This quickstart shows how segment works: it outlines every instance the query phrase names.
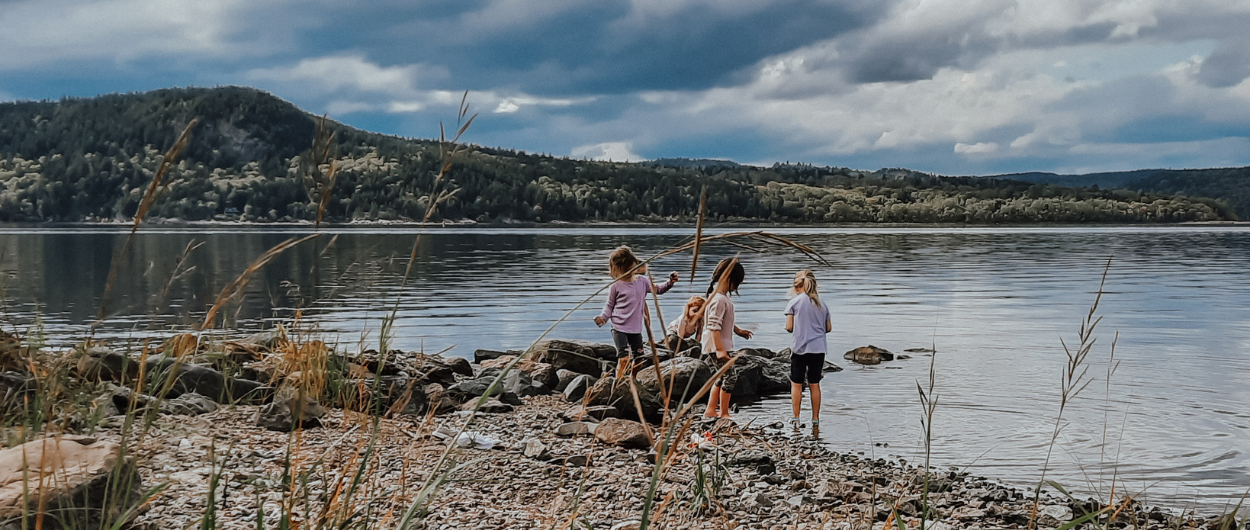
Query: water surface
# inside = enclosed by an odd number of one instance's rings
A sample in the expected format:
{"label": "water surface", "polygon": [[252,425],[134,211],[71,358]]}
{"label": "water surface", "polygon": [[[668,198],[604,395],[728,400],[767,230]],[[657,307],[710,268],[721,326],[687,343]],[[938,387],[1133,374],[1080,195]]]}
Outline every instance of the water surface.
{"label": "water surface", "polygon": [[[830,356],[847,370],[825,378],[822,438],[838,450],[918,461],[923,452],[916,382],[926,380],[933,359],[939,405],[934,421],[933,461],[1022,485],[1037,482],[1058,411],[1060,374],[1066,358],[1061,340],[1075,349],[1079,325],[1094,300],[1107,258],[1112,256],[1087,376],[1093,381],[1067,408],[1048,477],[1079,491],[1124,491],[1177,508],[1196,503],[1218,509],[1250,488],[1250,361],[1246,354],[1250,341],[1250,231],[1242,228],[1188,226],[1109,228],[813,228],[774,230],[820,251],[834,266],[824,268],[791,251],[756,252],[723,244],[706,249],[696,283],[684,282],[662,298],[666,318],[675,316],[685,298],[706,289],[708,270],[722,257],[740,254],[748,274],[737,304],[740,322],[758,325],[756,338],[741,344],[778,349],[788,346],[781,313],[789,280],[799,268],[814,268],[834,317]],[[608,341],[608,333],[590,322],[601,306],[608,250],[626,243],[645,256],[690,239],[690,230],[623,228],[437,229],[425,234],[409,285],[398,291],[416,231],[384,228],[335,230],[282,256],[250,280],[243,300],[225,312],[235,327],[256,330],[297,311],[341,343],[376,345],[382,318],[398,299],[395,346],[469,357],[474,348],[522,348],[586,298],[592,300],[557,327],[552,336]],[[159,229],[138,235],[98,335],[114,338],[161,336],[197,323],[220,290],[267,248],[306,229]],[[98,311],[114,250],[126,236],[115,228],[25,229],[0,229],[0,258],[8,324],[25,330],[38,317],[53,345],[80,339]],[[936,346],[937,353],[865,368],[841,360],[839,353],[868,343],[895,351]],[[789,417],[788,400],[775,399],[743,408],[739,419],[769,422]],[[689,273],[689,253],[658,260],[653,271]],[[180,278],[169,281],[178,259],[190,241],[203,242],[182,265]],[[1108,381],[1110,349],[1118,331],[1114,373]]]}

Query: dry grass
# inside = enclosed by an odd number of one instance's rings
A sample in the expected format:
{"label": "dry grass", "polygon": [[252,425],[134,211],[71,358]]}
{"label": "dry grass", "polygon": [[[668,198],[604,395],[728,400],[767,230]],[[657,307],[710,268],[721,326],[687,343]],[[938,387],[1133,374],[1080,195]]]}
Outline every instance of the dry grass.
{"label": "dry grass", "polygon": [[199,118],[194,118],[184,129],[175,142],[165,154],[159,167],[141,199],[135,214],[130,232],[122,247],[118,248],[111,261],[110,270],[104,293],[102,297],[96,323],[92,326],[93,332],[95,326],[102,322],[108,314],[108,305],[118,274],[128,260],[130,247],[140,224],[154,203],[162,189],[168,185],[164,181],[165,177],[189,142],[192,129],[199,123]]}
{"label": "dry grass", "polygon": [[316,120],[316,129],[311,147],[300,159],[299,170],[301,178],[310,201],[316,205],[316,215],[315,226],[318,230],[332,197],[332,193],[337,177],[337,163],[338,145],[336,134],[329,131],[327,118],[323,116]]}

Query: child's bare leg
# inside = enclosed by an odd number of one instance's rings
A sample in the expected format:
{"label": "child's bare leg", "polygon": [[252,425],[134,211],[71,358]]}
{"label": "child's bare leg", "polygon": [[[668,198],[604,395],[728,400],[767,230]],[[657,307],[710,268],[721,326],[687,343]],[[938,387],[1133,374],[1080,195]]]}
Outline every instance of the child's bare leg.
{"label": "child's bare leg", "polygon": [[720,393],[720,414],[719,414],[721,418],[730,418],[729,409],[731,398],[731,393],[721,390]]}
{"label": "child's bare leg", "polygon": [[792,411],[792,418],[798,418],[801,410],[802,392],[802,385],[797,383],[792,382],[791,387]]}
{"label": "child's bare leg", "polygon": [[[812,406],[812,420],[819,420],[819,416],[821,404],[821,392],[819,383],[814,383],[809,385],[810,394],[810,398]],[[794,417],[798,416],[797,411]]]}
{"label": "child's bare leg", "polygon": [[720,386],[713,386],[709,393],[708,404],[707,408],[704,414],[705,417],[716,417],[719,404],[720,390]]}

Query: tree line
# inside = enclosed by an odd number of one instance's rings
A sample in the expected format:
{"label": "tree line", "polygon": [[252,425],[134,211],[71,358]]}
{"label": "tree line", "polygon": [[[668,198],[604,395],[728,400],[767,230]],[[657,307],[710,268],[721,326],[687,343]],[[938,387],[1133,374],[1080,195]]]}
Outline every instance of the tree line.
{"label": "tree line", "polygon": [[[1105,222],[1128,223],[1226,220],[1236,217],[1225,201],[1140,191],[1071,188],[998,179],[938,176],[901,169],[866,170],[781,163],[767,168],[675,159],[640,164],[588,161],[476,146],[453,168],[448,185],[459,191],[438,209],[436,219],[469,219],[481,222],[690,221],[697,213],[700,190],[708,189],[708,213],[713,219],[805,223],[854,222],[961,223]],[[161,159],[162,153],[193,118],[202,119],[149,216],[183,220],[308,221],[317,215],[298,172],[300,158],[314,135],[314,117],[271,95],[248,87],[171,89],[79,99],[0,104],[0,222],[95,221],[131,218]],[[338,177],[325,215],[327,221],[416,220],[424,218],[440,160],[436,142],[375,134],[330,122],[338,143]]]}

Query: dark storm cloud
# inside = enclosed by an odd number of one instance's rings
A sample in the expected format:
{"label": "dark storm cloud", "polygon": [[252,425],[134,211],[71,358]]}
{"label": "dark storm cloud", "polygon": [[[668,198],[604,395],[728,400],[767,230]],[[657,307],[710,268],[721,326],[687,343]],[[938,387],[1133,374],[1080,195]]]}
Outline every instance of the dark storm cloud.
{"label": "dark storm cloud", "polygon": [[1223,41],[1203,63],[1197,78],[1207,86],[1219,88],[1234,86],[1250,76],[1250,38],[1244,37]]}
{"label": "dark storm cloud", "polygon": [[730,9],[711,3],[694,3],[651,16],[639,17],[627,2],[573,2],[544,16],[534,16],[509,24],[480,20],[479,12],[492,8],[488,3],[470,3],[459,13],[444,8],[437,17],[418,10],[402,15],[390,14],[384,22],[370,16],[353,22],[375,26],[373,31],[348,30],[347,44],[369,40],[403,42],[401,46],[377,47],[371,57],[392,64],[434,61],[447,66],[453,74],[448,87],[512,87],[527,92],[554,96],[576,94],[616,94],[642,90],[698,90],[729,83],[737,72],[770,56],[873,24],[882,14],[888,3],[835,3],[812,0],[783,0],[754,9]]}

